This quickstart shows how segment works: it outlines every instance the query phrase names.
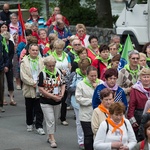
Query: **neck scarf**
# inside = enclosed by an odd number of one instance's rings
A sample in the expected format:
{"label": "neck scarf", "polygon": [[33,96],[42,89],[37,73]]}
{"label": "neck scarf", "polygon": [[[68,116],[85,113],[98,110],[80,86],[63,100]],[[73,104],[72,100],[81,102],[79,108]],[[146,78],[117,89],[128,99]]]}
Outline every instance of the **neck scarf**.
{"label": "neck scarf", "polygon": [[114,87],[110,88],[105,81],[103,84],[106,88],[108,88],[113,91],[117,91],[118,89],[118,85],[116,83]]}
{"label": "neck scarf", "polygon": [[146,57],[146,61],[150,61],[150,57]]}
{"label": "neck scarf", "polygon": [[80,40],[82,43],[82,45],[86,46],[85,45],[84,41],[86,34],[84,34],[81,38],[77,33],[76,35]]}
{"label": "neck scarf", "polygon": [[[90,45],[88,47],[91,52],[92,53],[96,56],[99,55],[99,51],[98,48],[95,52],[93,49]],[[99,44],[98,47],[99,49]]]}
{"label": "neck scarf", "polygon": [[97,107],[104,113],[107,114],[108,117],[110,114],[108,110],[108,109],[105,108],[103,104],[101,104]]}
{"label": "neck scarf", "polygon": [[51,79],[53,75],[56,79],[56,75],[57,73],[56,69],[55,67],[54,72],[49,71],[46,67],[45,67],[43,71],[49,75]]}
{"label": "neck scarf", "polygon": [[124,118],[122,118],[121,122],[119,124],[115,124],[109,116],[107,119],[106,117],[106,119],[109,125],[110,124],[113,128],[112,133],[113,133],[118,129],[120,131],[121,135],[121,142],[122,140],[123,132],[120,128],[124,123]]}
{"label": "neck scarf", "polygon": [[132,76],[132,82],[135,83],[136,83],[136,82],[138,78],[138,74],[140,70],[140,65],[138,65],[136,70],[131,70],[129,64],[128,64],[124,66],[125,69],[129,71],[129,72]]}
{"label": "neck scarf", "polygon": [[38,69],[38,62],[39,58],[38,57],[34,59],[31,58],[29,54],[28,57],[28,58],[31,64],[32,70],[37,71]]}
{"label": "neck scarf", "polygon": [[147,113],[150,113],[150,109],[148,109]]}
{"label": "neck scarf", "polygon": [[56,50],[54,50],[54,52],[52,54],[55,58],[57,61],[63,62],[66,56],[66,54],[63,50],[62,53],[62,58],[58,57],[57,52],[56,54]]}
{"label": "neck scarf", "polygon": [[96,59],[98,59],[103,63],[108,63],[108,62],[110,59],[110,57],[106,58],[108,59],[103,59],[102,57],[98,56],[96,56]]}
{"label": "neck scarf", "polygon": [[60,29],[56,26],[54,26],[54,29],[52,29],[59,33],[61,37],[64,36],[64,29],[60,30],[62,29]]}
{"label": "neck scarf", "polygon": [[78,67],[76,70],[76,73],[80,75],[81,77],[85,78],[87,76],[83,74],[82,73],[81,71]]}
{"label": "neck scarf", "polygon": [[[91,83],[87,77],[83,79],[83,82],[88,86],[94,89],[93,85]],[[100,80],[98,79],[97,78],[95,82],[98,84]]]}

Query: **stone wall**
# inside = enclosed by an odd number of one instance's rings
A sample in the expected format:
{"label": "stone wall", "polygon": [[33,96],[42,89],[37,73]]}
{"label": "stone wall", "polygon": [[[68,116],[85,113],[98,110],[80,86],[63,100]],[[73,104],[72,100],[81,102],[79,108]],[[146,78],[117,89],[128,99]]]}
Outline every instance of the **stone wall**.
{"label": "stone wall", "polygon": [[[87,31],[87,34],[92,35],[96,35],[97,36],[99,40],[99,44],[106,43],[104,44],[108,44],[111,38],[111,36],[115,34],[115,29],[102,28],[94,27],[86,27]],[[71,29],[72,34],[76,34],[75,26],[70,26],[70,31]]]}

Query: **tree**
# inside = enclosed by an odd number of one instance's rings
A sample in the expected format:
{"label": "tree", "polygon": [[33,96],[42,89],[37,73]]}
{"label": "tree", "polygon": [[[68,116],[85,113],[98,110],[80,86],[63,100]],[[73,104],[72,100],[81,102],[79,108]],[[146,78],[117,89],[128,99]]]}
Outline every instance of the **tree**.
{"label": "tree", "polygon": [[45,0],[46,8],[46,13],[47,21],[49,18],[49,13],[50,15],[49,10],[49,0]]}
{"label": "tree", "polygon": [[100,27],[111,28],[113,27],[113,23],[111,9],[111,5],[110,0],[96,0],[96,10],[98,17],[99,21],[98,26]]}

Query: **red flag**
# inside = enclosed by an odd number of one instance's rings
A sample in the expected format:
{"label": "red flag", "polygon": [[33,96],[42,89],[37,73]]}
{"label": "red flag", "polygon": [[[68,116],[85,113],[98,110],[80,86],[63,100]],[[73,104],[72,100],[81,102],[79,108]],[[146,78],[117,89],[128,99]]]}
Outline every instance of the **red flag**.
{"label": "red flag", "polygon": [[18,14],[19,24],[18,37],[18,43],[19,43],[25,39],[25,29],[24,22],[22,17],[22,13],[20,8],[20,4],[18,4]]}

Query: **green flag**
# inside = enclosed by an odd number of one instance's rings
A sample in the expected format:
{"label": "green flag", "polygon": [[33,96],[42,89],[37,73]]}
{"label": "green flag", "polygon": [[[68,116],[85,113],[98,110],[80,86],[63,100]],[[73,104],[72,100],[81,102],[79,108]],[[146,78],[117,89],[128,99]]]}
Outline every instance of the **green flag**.
{"label": "green flag", "polygon": [[129,60],[128,59],[128,55],[131,50],[134,50],[131,40],[129,34],[128,37],[126,39],[125,43],[121,57],[119,64],[118,69],[119,70],[123,68],[124,68],[125,65],[128,64]]}

